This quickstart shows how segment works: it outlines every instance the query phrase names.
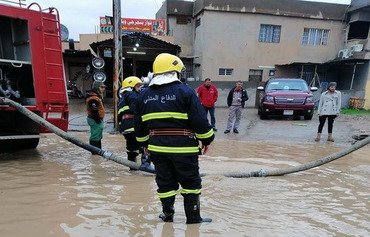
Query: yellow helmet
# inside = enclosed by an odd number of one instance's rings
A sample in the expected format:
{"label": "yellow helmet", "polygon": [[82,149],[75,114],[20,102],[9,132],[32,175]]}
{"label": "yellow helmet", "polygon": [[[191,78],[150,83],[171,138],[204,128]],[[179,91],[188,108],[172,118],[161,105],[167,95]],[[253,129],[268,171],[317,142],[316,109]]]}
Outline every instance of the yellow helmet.
{"label": "yellow helmet", "polygon": [[142,82],[138,77],[134,76],[132,76],[125,78],[122,82],[122,88],[132,87],[132,88],[136,86],[136,85],[140,83],[141,85],[142,83]]}
{"label": "yellow helmet", "polygon": [[185,67],[183,63],[179,57],[167,53],[163,53],[158,55],[154,61],[153,66],[153,71],[154,75],[161,74],[168,72],[173,72],[175,71],[180,73],[185,70]]}

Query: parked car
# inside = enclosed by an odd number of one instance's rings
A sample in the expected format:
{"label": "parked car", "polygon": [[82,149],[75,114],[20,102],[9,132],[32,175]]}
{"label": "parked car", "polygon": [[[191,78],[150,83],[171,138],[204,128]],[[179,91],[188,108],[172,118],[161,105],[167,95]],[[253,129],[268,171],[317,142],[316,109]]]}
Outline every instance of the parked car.
{"label": "parked car", "polygon": [[305,80],[300,79],[286,78],[272,78],[266,82],[265,87],[261,86],[258,87],[257,90],[262,92],[261,99],[258,111],[261,119],[266,119],[270,115],[289,116],[293,116],[296,118],[303,115],[305,120],[311,120],[313,115],[314,109],[314,104],[312,91],[315,91],[319,88],[315,87],[309,88]]}

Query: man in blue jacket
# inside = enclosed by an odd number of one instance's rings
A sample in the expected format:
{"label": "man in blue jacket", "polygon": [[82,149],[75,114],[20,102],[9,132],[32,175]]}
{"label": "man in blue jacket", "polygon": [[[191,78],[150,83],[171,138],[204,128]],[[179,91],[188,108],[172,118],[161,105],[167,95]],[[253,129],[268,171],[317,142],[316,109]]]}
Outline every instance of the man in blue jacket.
{"label": "man in blue jacket", "polygon": [[194,91],[189,87],[181,83],[180,79],[180,74],[185,68],[183,62],[176,56],[164,53],[157,56],[153,64],[153,69],[154,77],[150,82],[149,87],[140,94],[136,106],[134,119],[135,125],[135,131],[137,139],[149,152],[156,169],[156,182],[158,186],[157,192],[162,204],[163,212],[159,217],[166,222],[173,222],[175,196],[180,184],[182,188],[180,192],[184,199],[184,207],[187,220],[187,224],[206,222],[211,222],[212,220],[208,218],[201,218],[199,196],[201,193],[201,179],[199,173],[198,155],[199,151],[199,141],[201,141],[203,153],[207,151],[209,144],[214,140],[214,133],[212,128],[207,119],[205,112],[198,99]]}

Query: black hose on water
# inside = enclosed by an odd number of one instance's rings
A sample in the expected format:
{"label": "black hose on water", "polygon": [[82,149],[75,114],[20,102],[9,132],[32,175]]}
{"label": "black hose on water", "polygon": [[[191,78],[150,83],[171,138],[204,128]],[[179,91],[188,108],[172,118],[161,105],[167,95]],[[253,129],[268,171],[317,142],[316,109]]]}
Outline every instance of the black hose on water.
{"label": "black hose on water", "polygon": [[40,125],[45,127],[57,135],[70,142],[80,147],[93,153],[93,154],[97,154],[108,160],[111,160],[115,162],[126,166],[136,170],[141,170],[146,172],[150,171],[140,169],[142,166],[134,162],[128,160],[124,157],[119,156],[112,153],[112,152],[101,149],[86,143],[72,136],[44,119],[26,108],[20,104],[14,101],[4,97],[0,97],[0,104],[4,104],[9,105],[13,107],[18,111],[26,116]]}
{"label": "black hose on water", "polygon": [[[136,163],[128,160],[124,157],[118,156],[113,154],[112,152],[103,150],[83,142],[60,129],[37,115],[18,103],[14,101],[4,97],[0,97],[0,104],[5,104],[9,105],[13,107],[23,114],[42,126],[46,127],[57,135],[74,144],[80,147],[93,153],[96,153],[108,160],[111,160],[117,163],[124,165],[133,169],[138,169],[147,172],[149,172]],[[262,169],[258,171],[248,172],[228,172],[212,175],[221,175],[227,177],[240,178],[259,177],[276,176],[280,176],[297,172],[303,171],[317,167],[335,160],[340,158],[370,143],[370,136],[362,140],[357,142],[351,146],[339,152],[329,155],[318,160],[314,161],[308,163],[293,167],[273,170],[266,170]],[[205,174],[201,174],[201,176],[207,175],[206,172]]]}
{"label": "black hose on water", "polygon": [[234,172],[226,173],[222,173],[223,176],[237,178],[259,177],[276,176],[280,176],[292,173],[299,172],[314,168],[333,161],[343,157],[353,152],[370,143],[370,136],[363,140],[359,141],[347,148],[343,150],[314,161],[301,165],[288,168],[284,168],[273,170],[266,170],[262,169],[258,171],[241,173],[232,173]]}

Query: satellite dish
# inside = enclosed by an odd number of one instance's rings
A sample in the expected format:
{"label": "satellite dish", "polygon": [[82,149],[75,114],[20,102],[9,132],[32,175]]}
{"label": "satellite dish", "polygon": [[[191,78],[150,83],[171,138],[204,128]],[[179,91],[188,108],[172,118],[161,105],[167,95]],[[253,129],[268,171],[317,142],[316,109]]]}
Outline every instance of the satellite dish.
{"label": "satellite dish", "polygon": [[62,24],[60,24],[61,38],[62,41],[67,41],[69,37],[69,32],[67,27]]}

